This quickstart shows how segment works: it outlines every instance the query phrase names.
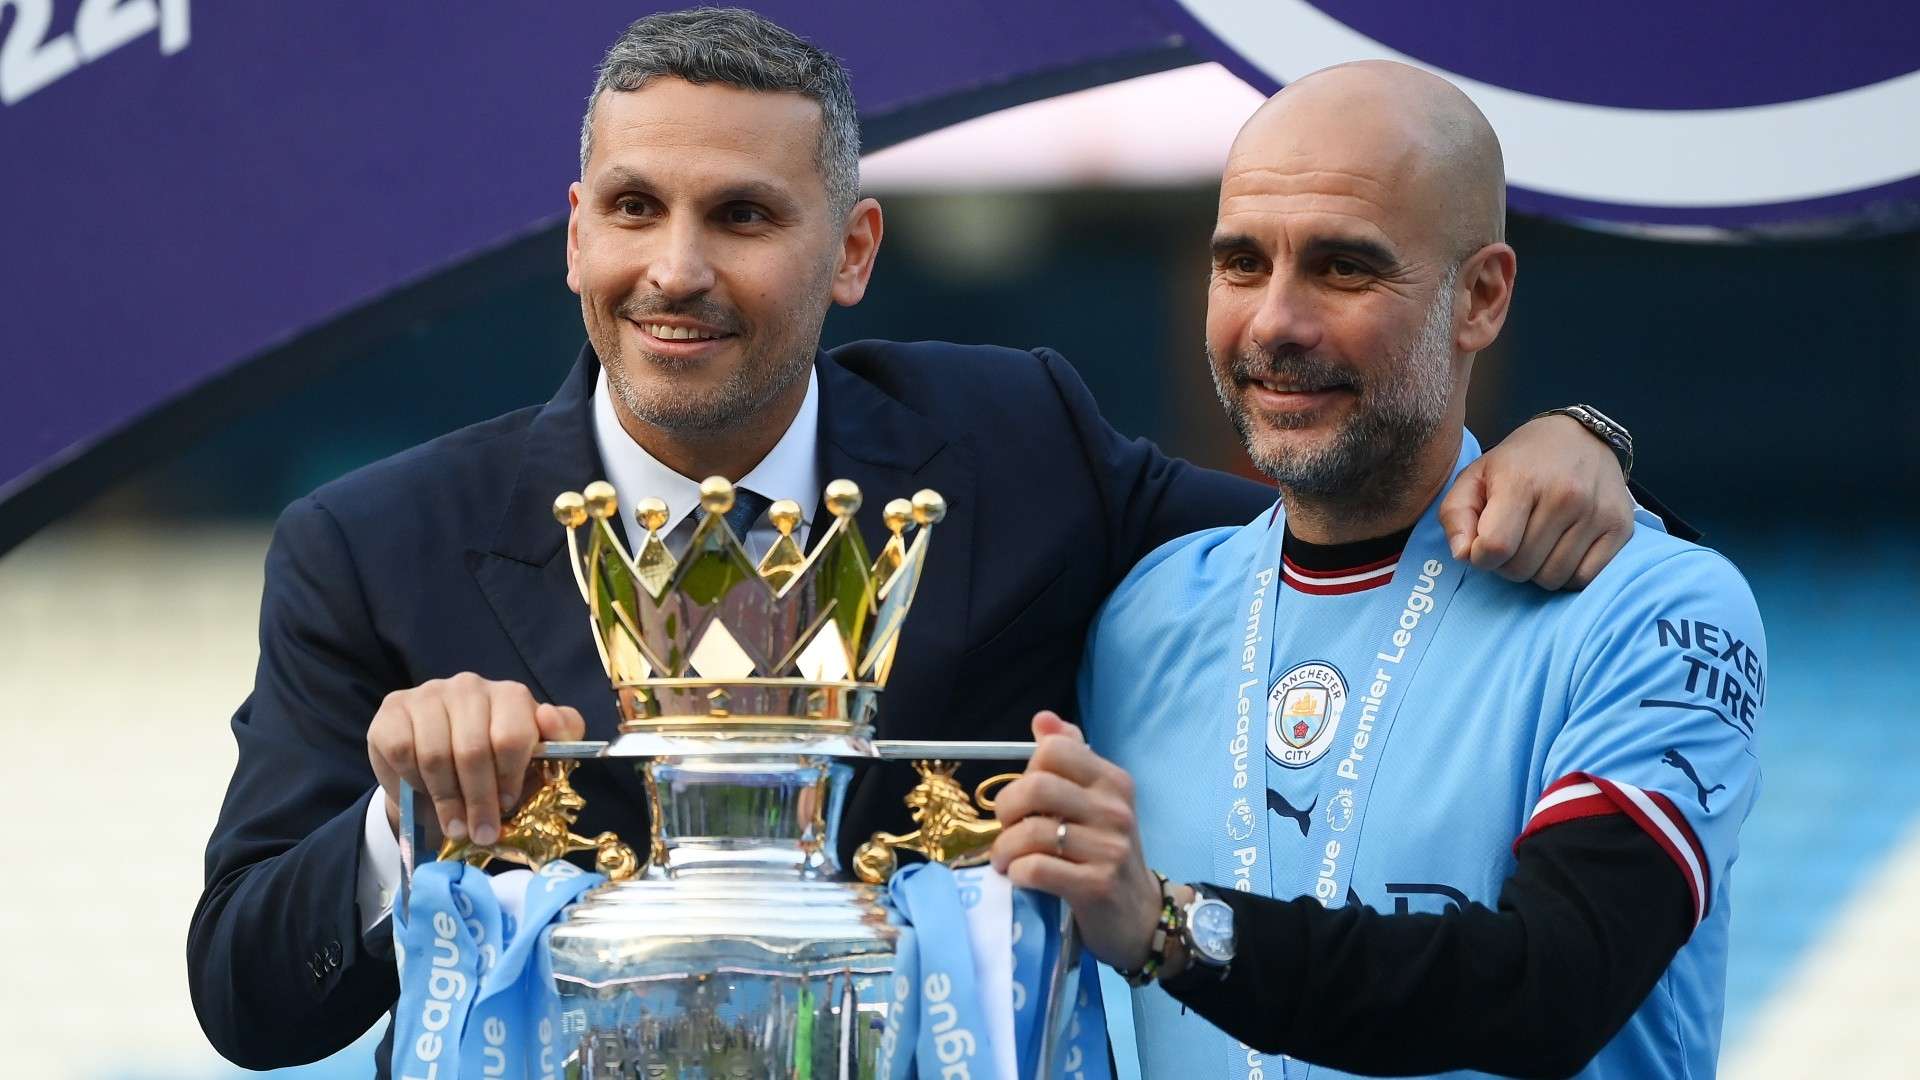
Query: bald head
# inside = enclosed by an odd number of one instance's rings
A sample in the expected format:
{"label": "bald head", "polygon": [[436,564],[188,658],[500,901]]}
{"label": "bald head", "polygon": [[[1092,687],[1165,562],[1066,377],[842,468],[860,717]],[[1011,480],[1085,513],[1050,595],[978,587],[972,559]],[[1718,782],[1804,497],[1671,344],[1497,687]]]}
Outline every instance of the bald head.
{"label": "bald head", "polygon": [[1241,129],[1230,154],[1225,181],[1230,184],[1237,171],[1275,169],[1342,173],[1376,182],[1387,209],[1408,211],[1439,228],[1452,260],[1504,239],[1505,189],[1503,157],[1498,138],[1479,108],[1456,86],[1421,69],[1392,61],[1370,60],[1333,66],[1298,79],[1268,100]]}
{"label": "bald head", "polygon": [[1317,513],[1321,535],[1337,538],[1345,528],[1398,527],[1402,495],[1414,511],[1446,480],[1456,456],[1473,358],[1496,339],[1508,310],[1516,268],[1515,252],[1503,241],[1504,187],[1500,145],[1483,115],[1459,89],[1418,69],[1397,63],[1363,62],[1333,67],[1300,79],[1265,103],[1239,132],[1223,175],[1212,250],[1207,322],[1208,355],[1219,395],[1255,463],[1286,492],[1290,527]]}

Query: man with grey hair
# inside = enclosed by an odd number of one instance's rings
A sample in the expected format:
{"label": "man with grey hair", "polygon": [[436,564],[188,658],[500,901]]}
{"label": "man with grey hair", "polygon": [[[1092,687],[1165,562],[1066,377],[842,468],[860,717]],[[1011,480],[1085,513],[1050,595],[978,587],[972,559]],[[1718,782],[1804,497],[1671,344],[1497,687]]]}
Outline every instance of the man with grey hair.
{"label": "man with grey hair", "polygon": [[[433,832],[488,844],[524,790],[536,741],[614,735],[614,701],[583,625],[551,505],[554,494],[606,476],[627,503],[651,494],[687,516],[705,476],[735,481],[734,527],[757,555],[777,535],[764,511],[774,497],[799,501],[801,542],[811,536],[824,482],[848,477],[876,499],[933,487],[950,501],[877,721],[887,738],[1019,738],[1033,710],[1067,696],[1086,625],[1107,593],[1147,551],[1194,529],[1250,519],[1272,503],[1271,489],[1171,459],[1106,425],[1074,370],[1052,351],[872,341],[819,350],[826,310],[862,300],[882,238],[881,206],[858,194],[858,133],[847,72],[826,53],[749,11],[704,9],[640,19],[608,50],[583,123],[580,178],[569,187],[565,279],[578,296],[588,344],[553,400],[452,433],[324,486],[285,511],[267,557],[257,684],[233,719],[239,761],[207,854],[207,883],[187,943],[194,1005],[210,1041],[231,1060],[256,1068],[310,1061],[348,1045],[393,1005],[397,987],[385,923],[398,877],[395,798],[403,780],[431,797]],[[1630,522],[1629,500],[1612,452],[1565,417],[1532,423],[1477,472],[1485,490],[1458,504],[1457,554],[1554,588],[1587,577],[1614,552]],[[645,798],[634,775],[582,771],[582,831],[646,835]],[[873,828],[895,825],[910,777],[874,769],[850,791],[841,856]],[[877,546],[883,525],[870,513],[860,525]]]}

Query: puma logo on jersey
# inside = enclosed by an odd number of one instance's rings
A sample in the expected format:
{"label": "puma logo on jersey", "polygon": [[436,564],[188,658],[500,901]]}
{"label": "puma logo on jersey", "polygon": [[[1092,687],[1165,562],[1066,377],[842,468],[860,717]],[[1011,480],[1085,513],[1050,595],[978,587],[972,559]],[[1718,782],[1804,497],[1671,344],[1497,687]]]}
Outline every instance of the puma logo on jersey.
{"label": "puma logo on jersey", "polygon": [[1710,788],[1703,784],[1693,766],[1677,749],[1669,748],[1662,757],[1662,762],[1683,772],[1697,789],[1697,798],[1704,812],[1709,810],[1708,797],[1712,794],[1726,789],[1724,784],[1717,784]]}
{"label": "puma logo on jersey", "polygon": [[1296,809],[1284,796],[1270,788],[1267,793],[1268,806],[1271,811],[1293,820],[1298,826],[1302,836],[1306,837],[1310,831],[1311,817],[1317,803],[1317,793],[1312,803],[1304,809]]}

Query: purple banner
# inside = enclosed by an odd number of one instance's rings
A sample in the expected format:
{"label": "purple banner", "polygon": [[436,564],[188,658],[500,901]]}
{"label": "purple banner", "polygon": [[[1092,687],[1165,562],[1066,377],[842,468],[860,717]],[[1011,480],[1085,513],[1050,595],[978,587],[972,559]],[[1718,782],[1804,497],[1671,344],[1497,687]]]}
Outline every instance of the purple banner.
{"label": "purple banner", "polygon": [[1826,0],[1814,17],[1804,5],[1755,5],[1718,0],[1682,4],[1633,0],[1597,6],[1525,5],[1499,0],[1471,0],[1445,5],[1354,0],[1162,0],[1194,47],[1268,92],[1310,71],[1348,60],[1383,57],[1415,63],[1448,77],[1476,100],[1502,138],[1513,205],[1524,211],[1625,225],[1704,227],[1730,239],[1740,230],[1864,216],[1910,226],[1912,201],[1920,194],[1920,18],[1901,0]]}
{"label": "purple banner", "polygon": [[[397,3],[356,0],[217,5],[193,0],[4,0],[0,15],[0,551],[108,480],[142,451],[174,447],[221,405],[209,388],[241,376],[299,380],[288,348],[354,313],[555,222],[577,170],[577,126],[596,61],[623,25],[663,3]],[[1402,55],[1455,77],[1484,105],[1506,142],[1518,207],[1610,221],[1722,226],[1843,215],[1912,194],[1920,171],[1920,23],[1905,4],[1828,0],[1810,22],[1727,2],[1566,8],[1471,2],[1440,9],[1406,0],[1075,0],[954,0],[941,4],[777,1],[753,5],[849,61],[872,146],[1037,96],[1213,56],[1263,88],[1352,55]]]}

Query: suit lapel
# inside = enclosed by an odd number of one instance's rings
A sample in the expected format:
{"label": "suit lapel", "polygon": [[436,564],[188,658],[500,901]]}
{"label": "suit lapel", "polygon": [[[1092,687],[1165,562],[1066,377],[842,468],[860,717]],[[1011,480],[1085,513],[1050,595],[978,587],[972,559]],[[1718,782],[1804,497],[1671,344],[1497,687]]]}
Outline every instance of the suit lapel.
{"label": "suit lapel", "polygon": [[[587,738],[609,740],[617,736],[618,715],[614,696],[591,639],[589,613],[572,576],[562,530],[550,512],[554,496],[604,477],[604,469],[591,430],[591,392],[600,371],[596,356],[587,347],[554,398],[536,416],[528,430],[520,462],[505,509],[484,549],[469,552],[469,566],[486,599],[529,671],[537,699],[578,708],[587,722]],[[609,769],[635,806],[645,806],[645,789],[632,769]]]}
{"label": "suit lapel", "polygon": [[858,522],[870,550],[876,554],[888,535],[880,511],[886,502],[928,487],[944,496],[950,510],[931,538],[928,562],[905,627],[887,692],[881,695],[878,734],[890,738],[939,738],[959,658],[964,651],[969,605],[973,533],[977,519],[973,469],[962,447],[921,416],[823,352],[818,363],[821,388],[821,474],[823,481],[844,478],[857,482],[865,498]]}

